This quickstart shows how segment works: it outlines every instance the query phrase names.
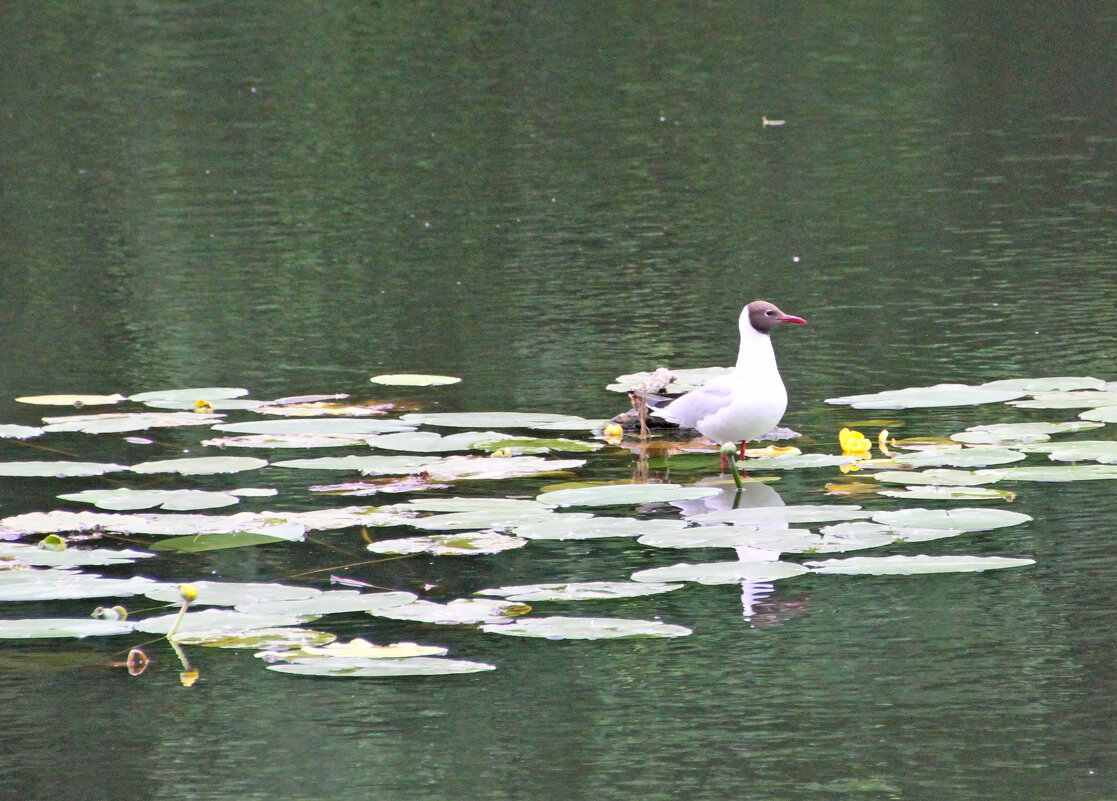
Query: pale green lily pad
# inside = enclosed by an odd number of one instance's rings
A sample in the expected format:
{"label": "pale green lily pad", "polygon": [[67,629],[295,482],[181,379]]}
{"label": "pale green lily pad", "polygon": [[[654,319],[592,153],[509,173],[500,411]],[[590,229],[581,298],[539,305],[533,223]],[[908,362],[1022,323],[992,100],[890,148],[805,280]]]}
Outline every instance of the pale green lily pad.
{"label": "pale green lily pad", "polygon": [[304,618],[316,618],[324,615],[367,611],[387,608],[411,603],[417,600],[417,596],[412,593],[399,591],[364,593],[353,590],[333,590],[322,592],[312,597],[303,599],[263,601],[236,605],[237,612],[292,615]]}
{"label": "pale green lily pad", "polygon": [[1010,501],[1015,498],[1015,493],[1007,490],[1002,490],[979,486],[912,486],[902,490],[882,490],[879,494],[883,496],[897,498],[913,500],[995,500]]}
{"label": "pale green lily pad", "polygon": [[226,490],[227,493],[241,498],[254,497],[273,497],[278,495],[278,489],[267,487],[245,487]]}
{"label": "pale green lily pad", "polygon": [[928,450],[915,452],[893,453],[892,457],[895,462],[916,467],[981,467],[1016,462],[1026,458],[1025,454],[1015,450],[987,447],[968,447],[959,449]]}
{"label": "pale green lily pad", "polygon": [[551,515],[547,518],[513,525],[512,531],[517,536],[532,540],[582,540],[615,537],[631,537],[680,531],[688,525],[683,521],[674,519],[642,519],[618,517],[598,517],[586,514],[565,512]]}
{"label": "pale green lily pad", "polygon": [[467,497],[423,498],[413,498],[405,503],[380,508],[384,512],[401,512],[416,511],[439,512],[524,512],[551,512],[550,508],[531,499],[526,499],[495,497]]}
{"label": "pale green lily pad", "polygon": [[[224,550],[293,541],[291,537],[281,538],[258,533],[244,532],[221,533],[173,537],[153,543],[149,548],[160,553],[198,553],[217,550]],[[299,539],[305,538],[305,529],[298,527]]]}
{"label": "pale green lily pad", "polygon": [[120,433],[145,430],[153,428],[211,425],[223,419],[221,415],[190,412],[138,412],[134,413],[110,413],[91,415],[75,415],[60,417],[43,417],[45,423],[44,430],[48,432],[77,432],[93,434],[106,433]]}
{"label": "pale green lily pad", "polygon": [[[321,594],[320,590],[308,587],[300,587],[276,583],[232,582],[217,582],[202,580],[189,583],[197,590],[197,597],[190,605],[237,606],[268,601],[311,599]],[[171,584],[143,593],[153,600],[174,603],[181,602],[179,584]]]}
{"label": "pale green lily pad", "polygon": [[701,513],[688,518],[692,521],[707,524],[755,525],[760,524],[783,524],[861,519],[869,517],[870,513],[855,505],[794,505],[792,506],[749,507]]}
{"label": "pale green lily pad", "polygon": [[240,388],[212,387],[205,388],[191,388],[151,391],[129,395],[128,400],[140,403],[156,400],[168,400],[194,402],[219,400],[243,397],[249,393],[248,389]]}
{"label": "pale green lily pad", "polygon": [[0,542],[0,560],[14,560],[22,565],[44,567],[63,567],[98,566],[130,563],[155,555],[149,552],[130,550],[66,548],[62,550],[52,550],[29,544],[21,543]]}
{"label": "pale green lily pad", "polygon": [[350,435],[330,435],[307,433],[298,434],[252,434],[204,439],[201,443],[205,447],[233,448],[305,449],[335,447],[349,447],[366,444],[369,435],[354,434]]}
{"label": "pale green lily pad", "polygon": [[[715,366],[702,368],[687,368],[669,371],[673,377],[663,390],[668,393],[683,393],[692,391],[703,385],[712,378],[732,372],[732,368]],[[617,377],[606,389],[617,392],[626,392],[644,385],[653,378],[654,373],[649,371],[628,374]]]}
{"label": "pale green lily pad", "polygon": [[1020,390],[995,389],[957,384],[941,384],[927,387],[914,387],[896,390],[826,399],[827,404],[844,404],[861,409],[886,409],[931,408],[976,405],[1013,400],[1027,394]]}
{"label": "pale green lily pad", "polygon": [[936,573],[973,572],[1027,566],[1035,563],[1033,559],[1017,558],[964,556],[897,556],[883,557],[856,557],[807,562],[813,573],[851,575],[903,575]]}
{"label": "pale green lily pad", "polygon": [[266,669],[282,673],[339,678],[371,678],[409,676],[426,676],[464,674],[495,670],[494,665],[484,663],[435,657],[410,657],[394,659],[329,657],[306,657],[283,663],[268,665]]}
{"label": "pale green lily pad", "polygon": [[682,588],[683,584],[658,583],[626,581],[590,581],[588,582],[552,583],[510,586],[480,590],[475,593],[481,595],[492,595],[502,597],[509,601],[528,603],[552,600],[564,601],[583,600],[608,600],[664,593]]}
{"label": "pale green lily pad", "polygon": [[1045,377],[1041,378],[1004,379],[984,383],[980,386],[989,389],[1016,390],[1029,393],[1091,389],[1102,389],[1106,383],[1099,379],[1091,377]]}
{"label": "pale green lily pad", "polygon": [[1092,409],[1082,413],[1078,416],[1083,420],[1105,423],[1117,423],[1117,405],[1111,405]]}
{"label": "pale green lily pad", "polygon": [[871,515],[873,521],[887,526],[913,528],[937,528],[970,531],[986,530],[1017,525],[1032,520],[1031,516],[1022,513],[999,509],[965,508],[934,510],[914,508],[895,511],[876,512]]}
{"label": "pale green lily pad", "polygon": [[[256,400],[244,398],[234,399],[217,399],[202,401],[165,400],[157,399],[145,401],[143,405],[153,408],[186,411],[197,411],[213,412],[235,410],[245,410],[254,411],[266,405],[267,401]],[[205,406],[199,406],[200,402]]]}
{"label": "pale green lily pad", "polygon": [[[1062,392],[1052,392],[1038,393],[1031,399],[1011,402],[1013,407],[1028,409],[1072,409],[1079,408],[1094,409],[1113,405],[1117,405],[1117,390],[1089,390]],[[1099,419],[1095,417],[1083,417],[1083,419]]]}
{"label": "pale green lily pad", "polygon": [[632,580],[642,582],[675,582],[679,581],[694,582],[710,585],[736,583],[747,581],[772,581],[808,573],[807,568],[800,565],[786,562],[758,560],[694,564],[682,563],[667,567],[654,568],[638,571],[631,576]]}
{"label": "pale green lily pad", "polygon": [[368,611],[370,615],[392,619],[431,623],[443,625],[475,625],[485,623],[502,622],[509,618],[525,614],[532,608],[525,604],[489,599],[457,599],[446,604],[420,600],[411,603],[378,610]]}
{"label": "pale green lily pad", "polygon": [[41,618],[0,620],[0,639],[59,638],[82,638],[90,636],[106,636],[132,633],[134,629],[134,623],[120,620],[105,620],[86,617],[87,618]]}
{"label": "pale green lily pad", "polygon": [[387,374],[370,377],[370,382],[383,385],[420,387],[431,386],[441,386],[459,383],[462,378],[450,376],[414,374]]}
{"label": "pale green lily pad", "polygon": [[51,568],[42,570],[16,570],[0,571],[0,601],[35,601],[111,597],[127,597],[144,593],[163,585],[151,579],[135,576],[128,579],[104,578],[95,574],[80,573],[72,570]]}
{"label": "pale green lily pad", "polygon": [[639,539],[642,544],[657,547],[684,548],[709,548],[714,547],[738,549],[739,557],[744,548],[756,559],[776,559],[781,553],[826,553],[868,548],[891,543],[891,538],[873,537],[867,539],[844,537],[839,538],[822,536],[803,529],[784,529],[764,530],[749,526],[707,526],[687,529],[674,534],[646,536]]}
{"label": "pale green lily pad", "polygon": [[56,406],[82,406],[113,405],[126,400],[125,396],[118,393],[111,395],[83,394],[59,394],[16,397],[15,401],[26,404]]}
{"label": "pale green lily pad", "polygon": [[506,550],[523,547],[529,540],[507,536],[491,531],[468,531],[459,533],[387,540],[370,543],[366,548],[374,553],[397,554],[428,553],[434,555],[480,555],[497,553]]}
{"label": "pale green lily pad", "polygon": [[[296,626],[304,621],[295,616],[283,615],[250,614],[223,609],[207,609],[202,611],[188,612],[183,616],[175,634],[194,634],[207,631],[206,639],[216,639],[217,632],[246,632],[259,629],[289,626]],[[139,621],[134,624],[137,631],[166,635],[180,615],[176,612]],[[216,636],[210,637],[208,632],[214,632]]]}
{"label": "pale green lily pad", "polygon": [[471,431],[448,435],[443,435],[428,431],[407,431],[366,437],[367,444],[371,447],[388,450],[418,453],[441,453],[472,450],[480,443],[505,438],[507,435],[491,431]]}
{"label": "pale green lily pad", "polygon": [[44,429],[40,427],[36,427],[13,424],[0,424],[0,439],[18,439],[22,440],[40,436],[44,433]]}
{"label": "pale green lily pad", "polygon": [[39,461],[5,462],[0,463],[0,476],[23,477],[88,477],[102,475],[106,473],[123,471],[129,469],[125,466],[109,463],[98,463],[58,460],[60,461]]}
{"label": "pale green lily pad", "polygon": [[954,486],[976,486],[988,483],[994,483],[1001,477],[1001,471],[985,471],[983,476],[974,471],[946,469],[931,469],[923,471],[881,471],[873,474],[873,478],[882,482],[903,484],[907,485]]}
{"label": "pale green lily pad", "polygon": [[961,529],[897,527],[864,521],[855,521],[822,527],[819,532],[828,542],[841,543],[849,543],[850,547],[829,549],[833,551],[854,550],[872,547],[880,547],[900,543],[921,542],[954,537],[967,533]]}
{"label": "pale green lily pad", "polygon": [[753,457],[737,461],[738,467],[742,470],[782,470],[839,466],[855,464],[862,460],[855,456],[843,455],[819,454],[798,454],[770,457]]}
{"label": "pale green lily pad", "polygon": [[429,425],[439,427],[484,429],[521,428],[555,430],[574,430],[591,431],[602,421],[591,420],[569,415],[541,413],[505,412],[488,412],[486,413],[412,413],[403,415],[400,420],[415,425]]}
{"label": "pale green lily pad", "polygon": [[487,633],[526,637],[536,637],[554,640],[577,639],[589,640],[640,637],[673,638],[691,634],[692,630],[682,626],[667,624],[657,621],[627,619],[553,616],[540,618],[525,618],[508,623],[482,625],[481,630]]}
{"label": "pale green lily pad", "polygon": [[242,632],[234,631],[203,631],[180,633],[176,632],[175,641],[182,644],[221,648],[261,650],[300,648],[304,646],[319,647],[327,645],[336,640],[336,635],[328,632],[292,627],[278,627],[276,628],[260,628]]}
{"label": "pale green lily pad", "polygon": [[513,478],[565,472],[580,468],[585,465],[585,460],[571,460],[547,459],[536,456],[491,456],[487,457],[475,456],[450,456],[436,463],[425,465],[424,470],[433,481],[445,481]]}
{"label": "pale green lily pad", "polygon": [[92,504],[102,509],[113,510],[131,510],[158,507],[171,511],[188,511],[229,506],[239,502],[239,498],[232,493],[184,489],[176,490],[140,490],[123,488],[108,490],[89,490],[59,495],[60,499]]}
{"label": "pale green lily pad", "polygon": [[335,436],[356,435],[372,435],[384,433],[413,430],[416,426],[392,419],[371,420],[340,417],[323,418],[270,419],[215,425],[213,430],[241,434],[291,435],[306,434]]}
{"label": "pale green lily pad", "polygon": [[1117,466],[1101,464],[1083,464],[1076,465],[1033,467],[1020,467],[1003,470],[984,470],[976,471],[976,475],[983,479],[983,483],[990,483],[995,480],[1051,482],[1061,482],[1117,479]]}
{"label": "pale green lily pad", "polygon": [[348,642],[337,642],[321,647],[305,646],[295,650],[259,652],[253,655],[271,662],[289,662],[310,657],[323,658],[345,658],[396,659],[418,657],[445,656],[449,649],[439,646],[421,645],[409,642],[399,642],[388,645],[377,645],[361,638],[355,638]]}
{"label": "pale green lily pad", "polygon": [[267,460],[250,457],[212,456],[210,457],[192,457],[177,459],[150,461],[134,465],[130,468],[132,472],[143,474],[166,473],[177,473],[183,475],[205,475],[226,474],[258,469],[268,465]]}
{"label": "pale green lily pad", "polygon": [[391,474],[408,474],[423,470],[438,462],[426,456],[381,456],[377,455],[363,456],[350,455],[341,457],[325,457],[289,460],[272,462],[272,466],[298,469],[355,471],[386,475]]}
{"label": "pale green lily pad", "polygon": [[1078,421],[1056,423],[1037,422],[1029,423],[1008,423],[984,425],[971,427],[950,437],[954,441],[969,444],[1015,444],[1047,441],[1052,434],[1070,433],[1100,427],[1102,423],[1093,423]]}
{"label": "pale green lily pad", "polygon": [[542,454],[554,452],[563,452],[580,453],[596,451],[604,447],[603,443],[588,442],[563,438],[517,437],[502,436],[496,438],[483,440],[476,443],[476,448],[492,453],[499,452],[506,455],[519,455]]}
{"label": "pale green lily pad", "polygon": [[1047,453],[1049,459],[1055,461],[1092,461],[1104,464],[1117,464],[1117,441],[1109,440],[1080,440],[1071,442],[1053,443],[1045,443],[1033,444],[1021,448],[1028,453]]}
{"label": "pale green lily pad", "polygon": [[691,500],[720,494],[720,490],[712,487],[690,486],[685,487],[677,484],[615,484],[571,489],[564,489],[543,493],[536,498],[539,502],[551,507],[566,506],[603,506],[669,502],[681,500]]}
{"label": "pale green lily pad", "polygon": [[[462,531],[488,529],[503,531],[518,525],[549,520],[557,516],[555,512],[545,507],[538,509],[509,510],[496,509],[455,512],[427,516],[408,520],[408,525],[422,530],[443,531]],[[587,513],[578,515],[579,518],[589,518],[593,516]]]}

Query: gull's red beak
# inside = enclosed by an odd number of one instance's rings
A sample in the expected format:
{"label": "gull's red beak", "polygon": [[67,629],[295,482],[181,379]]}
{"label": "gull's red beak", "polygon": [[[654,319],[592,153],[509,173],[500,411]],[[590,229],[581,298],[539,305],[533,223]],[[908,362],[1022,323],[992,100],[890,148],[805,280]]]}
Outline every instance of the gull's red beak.
{"label": "gull's red beak", "polygon": [[806,324],[805,320],[799,317],[785,314],[781,313],[782,316],[778,319],[780,323]]}

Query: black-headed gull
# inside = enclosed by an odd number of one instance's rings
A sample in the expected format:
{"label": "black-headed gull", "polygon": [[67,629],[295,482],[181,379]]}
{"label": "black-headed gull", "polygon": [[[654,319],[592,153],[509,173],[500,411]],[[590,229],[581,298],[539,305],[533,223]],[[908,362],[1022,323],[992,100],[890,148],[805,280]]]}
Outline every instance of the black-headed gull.
{"label": "black-headed gull", "polygon": [[784,323],[806,324],[802,318],[786,314],[773,304],[766,301],[754,301],[744,308],[739,318],[740,344],[736,366],[730,373],[713,378],[697,389],[660,408],[651,410],[651,414],[685,427],[695,429],[717,444],[740,443],[743,451],[745,441],[758,439],[776,427],[786,410],[787,393],[778,369],[770,335],[773,329]]}

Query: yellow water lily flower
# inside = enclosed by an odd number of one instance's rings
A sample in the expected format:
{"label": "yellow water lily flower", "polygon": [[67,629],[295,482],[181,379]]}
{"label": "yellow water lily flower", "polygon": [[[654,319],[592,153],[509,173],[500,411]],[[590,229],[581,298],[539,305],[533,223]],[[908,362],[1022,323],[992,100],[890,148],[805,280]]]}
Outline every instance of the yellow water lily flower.
{"label": "yellow water lily flower", "polygon": [[605,439],[611,444],[618,444],[623,440],[624,436],[623,427],[617,423],[611,423],[604,428],[602,433]]}
{"label": "yellow water lily flower", "polygon": [[839,433],[839,442],[844,455],[856,456],[860,458],[868,458],[871,452],[872,443],[861,432],[853,430],[844,427]]}

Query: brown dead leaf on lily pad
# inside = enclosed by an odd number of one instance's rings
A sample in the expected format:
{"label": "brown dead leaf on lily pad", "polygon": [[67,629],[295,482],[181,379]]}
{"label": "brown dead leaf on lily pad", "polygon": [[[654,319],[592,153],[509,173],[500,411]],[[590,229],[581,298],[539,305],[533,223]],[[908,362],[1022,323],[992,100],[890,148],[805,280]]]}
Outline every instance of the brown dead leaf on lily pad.
{"label": "brown dead leaf on lily pad", "polygon": [[313,485],[309,487],[309,491],[344,496],[366,496],[381,493],[403,493],[446,488],[451,485],[433,481],[428,473],[423,472],[399,478],[392,478],[325,485]]}

